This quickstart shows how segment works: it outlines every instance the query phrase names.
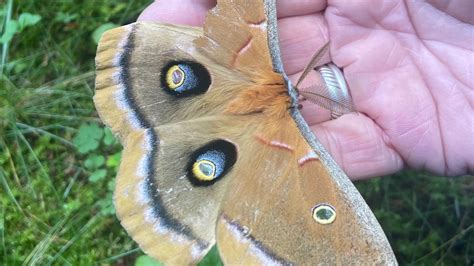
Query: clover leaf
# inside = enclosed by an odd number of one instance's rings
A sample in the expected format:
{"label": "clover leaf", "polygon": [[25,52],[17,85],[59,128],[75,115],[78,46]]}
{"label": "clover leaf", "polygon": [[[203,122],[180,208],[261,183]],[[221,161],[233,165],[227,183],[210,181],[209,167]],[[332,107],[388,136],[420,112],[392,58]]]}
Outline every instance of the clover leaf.
{"label": "clover leaf", "polygon": [[85,124],[81,125],[77,134],[74,138],[73,142],[79,152],[83,154],[98,148],[100,141],[103,136],[103,129],[94,123],[89,124]]}

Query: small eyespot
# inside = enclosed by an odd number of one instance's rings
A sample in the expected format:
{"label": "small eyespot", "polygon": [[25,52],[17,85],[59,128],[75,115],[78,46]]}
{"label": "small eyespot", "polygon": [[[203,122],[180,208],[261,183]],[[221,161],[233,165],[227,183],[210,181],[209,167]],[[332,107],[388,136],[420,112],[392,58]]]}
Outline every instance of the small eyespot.
{"label": "small eyespot", "polygon": [[188,177],[191,183],[197,186],[207,186],[213,184],[225,175],[228,170],[232,167],[236,160],[237,154],[236,147],[230,142],[223,140],[216,140],[204,145],[193,153],[190,157],[190,160],[188,168]]}
{"label": "small eyespot", "polygon": [[178,97],[189,96],[195,94],[200,94],[206,92],[210,86],[211,80],[209,73],[204,67],[203,65],[193,62],[187,61],[174,61],[167,64],[161,71],[161,85],[166,92]]}
{"label": "small eyespot", "polygon": [[312,216],[314,220],[320,224],[329,224],[333,223],[336,217],[336,213],[335,208],[328,204],[324,203],[323,204],[319,204],[314,207],[312,212]]}

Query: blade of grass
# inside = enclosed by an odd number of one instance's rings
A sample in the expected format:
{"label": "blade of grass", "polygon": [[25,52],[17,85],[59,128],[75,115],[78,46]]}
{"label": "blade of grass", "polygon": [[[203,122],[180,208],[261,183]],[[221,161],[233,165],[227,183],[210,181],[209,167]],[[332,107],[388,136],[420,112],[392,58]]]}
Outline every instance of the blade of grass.
{"label": "blade of grass", "polygon": [[[55,139],[64,144],[71,147],[75,147],[73,143],[66,139],[60,137],[54,134],[42,129],[31,126],[18,122],[16,122],[16,125],[20,127],[25,128],[29,130],[29,132],[33,132],[39,134],[41,134],[49,136],[54,139]],[[23,131],[20,130],[24,135],[25,131]]]}
{"label": "blade of grass", "polygon": [[60,250],[51,258],[47,264],[47,265],[51,265],[72,245],[90,228],[93,226],[97,219],[98,219],[99,215],[96,214],[90,219],[87,222],[79,231],[79,232],[74,235],[66,244],[62,246]]}
{"label": "blade of grass", "polygon": [[77,120],[92,122],[100,122],[100,119],[95,117],[85,117],[70,115],[64,115],[52,114],[42,113],[30,112],[26,112],[33,117],[42,118],[49,119],[47,118],[58,119],[63,119],[69,121],[79,121]]}
{"label": "blade of grass", "polygon": [[52,180],[43,165],[39,159],[28,141],[25,137],[16,126],[13,126],[14,130],[19,134],[15,134],[15,137],[19,137],[19,138],[26,147],[31,154],[33,158],[40,170],[40,171],[47,181],[48,184],[51,188],[57,200],[60,200],[60,198]]}
{"label": "blade of grass", "polygon": [[102,260],[97,261],[97,264],[110,263],[115,261],[121,258],[129,255],[140,251],[142,249],[138,248],[137,248],[130,250],[123,253],[106,258]]}
{"label": "blade of grass", "polygon": [[[74,85],[82,83],[82,82],[92,80],[95,76],[95,71],[90,71],[68,78],[64,79],[63,77],[46,82],[48,83],[43,84],[35,90],[46,91],[50,91],[58,93],[65,92],[64,90],[56,90],[53,88],[61,87],[65,87],[68,85]],[[67,93],[71,93],[72,92],[66,91]]]}
{"label": "blade of grass", "polygon": [[[464,226],[467,219],[468,218],[471,211],[472,210],[467,210],[460,223],[456,231],[458,232],[455,236],[459,235],[460,234],[464,234],[462,229]],[[438,260],[436,264],[441,264],[444,260],[447,255],[451,250],[453,247],[455,243],[455,241],[452,241],[451,243],[444,254]]]}
{"label": "blade of grass", "polygon": [[55,225],[48,233],[35,247],[27,257],[23,263],[23,265],[36,265],[39,263],[41,263],[44,258],[44,255],[53,241],[58,235],[60,231],[68,219],[68,215],[67,215],[57,223]]}
{"label": "blade of grass", "polygon": [[[11,18],[13,6],[13,2],[12,0],[8,0],[7,4],[6,13],[4,20],[2,32],[3,33],[7,27],[10,22],[11,24]],[[9,44],[9,40],[8,42],[4,42],[2,46],[2,55],[0,65],[0,73],[3,77],[4,67],[7,60]]]}
{"label": "blade of grass", "polygon": [[4,173],[6,172],[4,170],[1,166],[0,168],[0,182],[1,182],[4,189],[11,201],[23,215],[24,213],[24,212],[20,205],[14,196],[9,186]]}
{"label": "blade of grass", "polygon": [[5,206],[2,205],[0,211],[0,235],[2,247],[3,253],[3,258],[6,258],[6,254],[5,237],[5,233],[4,235],[5,229]]}
{"label": "blade of grass", "polygon": [[[26,177],[27,181],[27,186],[35,198],[37,198],[37,194],[32,184],[32,180],[28,170],[28,168],[23,156],[17,156],[20,162],[23,172]],[[4,145],[3,145],[7,151],[10,156],[9,157],[10,165],[11,167],[18,184],[19,185],[21,186],[21,182],[18,176],[15,166],[15,164],[11,155],[12,154],[8,146]],[[19,141],[15,140],[15,143],[18,147],[18,142]]]}
{"label": "blade of grass", "polygon": [[18,185],[22,185],[21,184],[18,173],[15,166],[15,163],[12,158],[12,154],[10,150],[7,145],[4,144],[3,140],[0,140],[0,147],[6,152],[11,171],[14,177],[15,181]]}
{"label": "blade of grass", "polygon": [[63,199],[66,200],[76,180],[79,176],[81,172],[83,172],[84,171],[80,168],[78,168],[78,169],[71,179],[70,179],[69,183],[66,188],[63,194]]}
{"label": "blade of grass", "polygon": [[420,261],[436,253],[445,247],[451,244],[452,242],[466,234],[470,231],[474,229],[474,224],[473,224],[468,227],[464,229],[447,241],[440,245],[429,253],[419,258],[415,261],[414,262],[415,265]]}

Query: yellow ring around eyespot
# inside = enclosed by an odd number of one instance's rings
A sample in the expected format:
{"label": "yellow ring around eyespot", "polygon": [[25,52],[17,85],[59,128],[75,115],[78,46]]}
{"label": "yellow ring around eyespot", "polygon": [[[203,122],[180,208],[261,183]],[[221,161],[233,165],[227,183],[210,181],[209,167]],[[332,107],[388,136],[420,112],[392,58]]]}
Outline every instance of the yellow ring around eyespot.
{"label": "yellow ring around eyespot", "polygon": [[[185,78],[185,74],[183,70],[177,65],[173,65],[173,66],[169,68],[166,74],[166,80],[167,84],[170,89],[174,90],[183,84]],[[177,83],[176,84],[173,80],[173,74],[176,70],[177,71],[181,74],[181,78],[179,82]]]}
{"label": "yellow ring around eyespot", "polygon": [[[335,209],[331,206],[327,204],[323,204],[314,208],[313,211],[312,215],[314,220],[319,223],[324,225],[333,223],[336,217],[336,213]],[[332,213],[332,216],[328,219],[321,219],[321,218],[317,216],[318,211],[324,211],[322,210],[328,211]]]}
{"label": "yellow ring around eyespot", "polygon": [[[192,171],[196,178],[203,181],[210,181],[214,179],[215,178],[216,168],[215,164],[213,162],[206,160],[199,160],[193,164]],[[199,165],[206,164],[212,167],[212,175],[205,175],[201,170]]]}

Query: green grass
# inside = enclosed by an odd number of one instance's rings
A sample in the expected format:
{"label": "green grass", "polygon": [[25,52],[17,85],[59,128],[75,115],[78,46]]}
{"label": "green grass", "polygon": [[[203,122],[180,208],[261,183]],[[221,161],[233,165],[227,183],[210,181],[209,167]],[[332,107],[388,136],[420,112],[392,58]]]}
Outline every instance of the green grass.
{"label": "green grass", "polygon": [[[94,32],[108,23],[123,24],[134,21],[139,13],[149,1],[80,1],[55,1],[9,0],[0,6],[0,27],[3,37],[8,29],[11,36],[2,39],[0,97],[0,265],[39,264],[83,265],[98,264],[131,264],[146,265],[147,260],[118,223],[111,205],[111,195],[121,147],[100,123],[92,104],[95,48]],[[468,177],[454,179],[428,176],[422,173],[406,171],[392,176],[356,184],[380,221],[392,245],[400,263],[422,265],[445,264],[461,264],[471,265],[474,261],[474,180]],[[206,259],[205,265],[216,265],[216,251]]]}

